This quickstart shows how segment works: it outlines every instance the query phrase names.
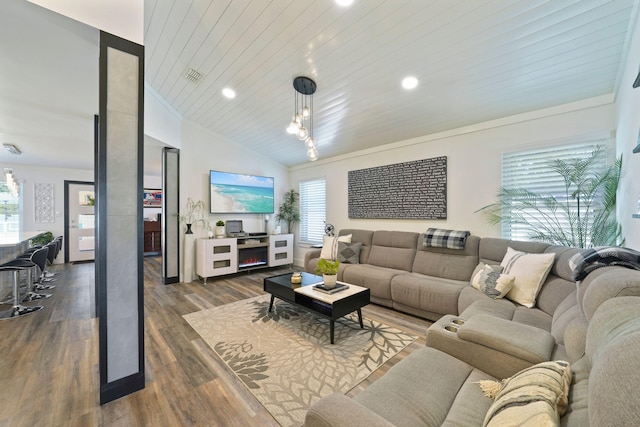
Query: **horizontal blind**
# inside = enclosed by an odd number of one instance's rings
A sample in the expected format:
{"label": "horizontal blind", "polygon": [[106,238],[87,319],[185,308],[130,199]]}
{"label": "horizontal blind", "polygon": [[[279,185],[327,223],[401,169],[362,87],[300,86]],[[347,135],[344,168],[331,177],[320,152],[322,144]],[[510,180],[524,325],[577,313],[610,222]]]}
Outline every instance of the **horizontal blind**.
{"label": "horizontal blind", "polygon": [[[555,196],[559,201],[567,202],[563,177],[552,169],[551,164],[554,160],[559,159],[566,161],[588,158],[598,148],[607,149],[607,140],[602,139],[593,141],[575,143],[567,145],[515,152],[502,154],[502,187],[506,189],[525,189],[536,193]],[[512,224],[507,221],[502,221],[502,237],[514,240],[530,240],[531,228],[524,224]],[[603,171],[611,159],[606,156],[600,156],[598,167]],[[532,210],[523,213],[533,218],[539,217],[545,213]],[[561,227],[568,227],[568,221],[561,221]],[[510,217],[509,212],[503,212],[503,217]],[[569,198],[569,203],[576,204],[577,202]],[[535,218],[528,222],[535,222]]]}
{"label": "horizontal blind", "polygon": [[300,201],[300,232],[301,234],[300,239],[301,243],[314,244],[318,244],[323,242],[324,228],[326,217],[326,184],[324,179],[317,179],[315,180],[303,181],[299,183]]}

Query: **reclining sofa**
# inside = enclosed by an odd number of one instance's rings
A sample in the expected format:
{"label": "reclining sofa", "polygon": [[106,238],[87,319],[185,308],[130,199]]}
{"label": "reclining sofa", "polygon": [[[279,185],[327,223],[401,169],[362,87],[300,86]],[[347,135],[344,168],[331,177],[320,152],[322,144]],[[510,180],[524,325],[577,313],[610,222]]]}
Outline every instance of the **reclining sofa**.
{"label": "reclining sofa", "polygon": [[[640,271],[617,266],[598,268],[576,283],[570,260],[581,250],[535,242],[523,242],[468,236],[462,248],[454,249],[425,246],[425,235],[420,233],[347,229],[340,231],[339,236],[351,236],[351,243],[361,243],[358,264],[341,263],[338,280],[371,288],[371,302],[435,321],[426,332],[426,347],[414,352],[395,366],[383,377],[353,399],[340,394],[332,395],[316,403],[307,414],[305,426],[481,425],[494,400],[484,396],[476,382],[486,380],[501,380],[518,375],[523,370],[555,360],[568,361],[572,373],[566,408],[559,419],[562,425],[638,425],[640,416]],[[532,304],[525,306],[504,298],[492,298],[469,284],[480,264],[500,265],[509,249],[534,254],[552,254],[553,262]],[[320,251],[309,251],[305,258],[305,271],[314,272]]]}

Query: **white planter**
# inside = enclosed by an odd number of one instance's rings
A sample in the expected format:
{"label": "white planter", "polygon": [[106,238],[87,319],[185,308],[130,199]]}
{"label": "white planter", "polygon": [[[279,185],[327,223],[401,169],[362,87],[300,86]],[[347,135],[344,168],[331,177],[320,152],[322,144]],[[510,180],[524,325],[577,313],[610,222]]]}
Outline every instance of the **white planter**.
{"label": "white planter", "polygon": [[337,279],[337,275],[331,275],[323,274],[323,281],[324,285],[328,288],[332,288],[335,287]]}
{"label": "white planter", "polygon": [[216,226],[215,229],[215,234],[216,238],[223,238],[226,236],[225,227],[226,226]]}

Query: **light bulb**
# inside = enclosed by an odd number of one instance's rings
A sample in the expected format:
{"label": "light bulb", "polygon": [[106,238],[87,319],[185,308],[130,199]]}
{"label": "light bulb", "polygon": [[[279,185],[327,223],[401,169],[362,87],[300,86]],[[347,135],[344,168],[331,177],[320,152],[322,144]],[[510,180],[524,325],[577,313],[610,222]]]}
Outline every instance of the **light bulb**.
{"label": "light bulb", "polygon": [[305,142],[305,145],[307,149],[312,149],[316,147],[316,145],[315,138],[311,136],[307,138]]}
{"label": "light bulb", "polygon": [[310,107],[304,106],[302,110],[302,116],[304,119],[308,119],[311,113]]}
{"label": "light bulb", "polygon": [[308,159],[311,161],[316,161],[318,157],[318,153],[317,149],[313,148],[314,149],[309,149],[307,152]]}
{"label": "light bulb", "polygon": [[299,140],[304,140],[308,137],[308,133],[307,129],[303,126],[298,129],[297,135],[296,135]]}
{"label": "light bulb", "polygon": [[297,112],[294,116],[294,121],[299,124],[303,123],[302,122],[302,116],[298,113]]}
{"label": "light bulb", "polygon": [[292,120],[289,124],[286,130],[288,134],[296,134],[298,130],[298,123]]}

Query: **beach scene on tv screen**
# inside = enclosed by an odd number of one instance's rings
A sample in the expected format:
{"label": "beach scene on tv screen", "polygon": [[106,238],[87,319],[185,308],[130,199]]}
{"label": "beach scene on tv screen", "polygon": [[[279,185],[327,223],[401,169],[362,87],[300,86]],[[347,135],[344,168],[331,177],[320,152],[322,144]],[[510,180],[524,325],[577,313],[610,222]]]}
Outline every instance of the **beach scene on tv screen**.
{"label": "beach scene on tv screen", "polygon": [[266,177],[211,171],[210,176],[211,213],[273,213],[274,209],[274,181],[272,177]]}

